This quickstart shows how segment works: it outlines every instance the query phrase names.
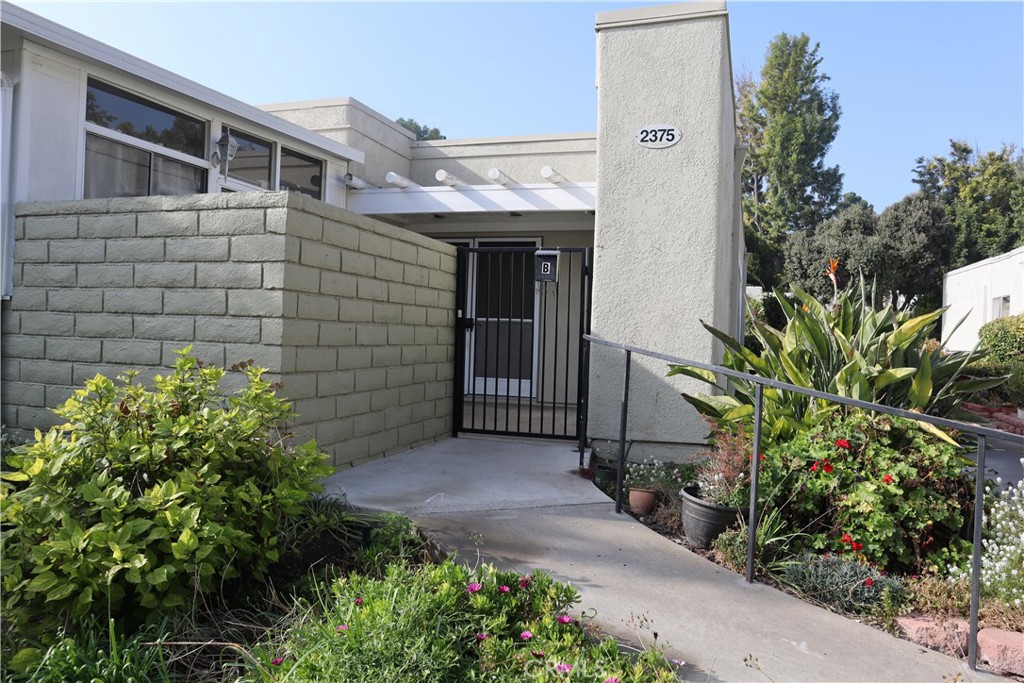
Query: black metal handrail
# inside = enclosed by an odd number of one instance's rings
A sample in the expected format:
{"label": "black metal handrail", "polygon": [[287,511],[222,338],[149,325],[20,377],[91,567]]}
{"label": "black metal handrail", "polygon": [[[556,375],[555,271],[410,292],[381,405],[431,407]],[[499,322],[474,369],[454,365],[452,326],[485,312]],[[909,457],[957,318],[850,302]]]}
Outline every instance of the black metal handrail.
{"label": "black metal handrail", "polygon": [[979,599],[980,595],[981,534],[983,520],[986,444],[987,438],[997,438],[1024,447],[1024,436],[1018,435],[979,425],[925,414],[837,395],[731,369],[678,357],[631,345],[613,342],[586,333],[583,338],[588,342],[625,351],[624,377],[620,418],[619,448],[616,487],[616,513],[622,512],[626,436],[631,362],[633,353],[661,360],[669,363],[697,368],[755,384],[754,429],[754,455],[751,459],[751,485],[749,511],[746,581],[753,582],[755,546],[758,518],[759,455],[762,433],[763,387],[789,391],[831,402],[889,415],[896,416],[977,435],[977,457],[975,483],[969,658],[969,667],[976,671]]}

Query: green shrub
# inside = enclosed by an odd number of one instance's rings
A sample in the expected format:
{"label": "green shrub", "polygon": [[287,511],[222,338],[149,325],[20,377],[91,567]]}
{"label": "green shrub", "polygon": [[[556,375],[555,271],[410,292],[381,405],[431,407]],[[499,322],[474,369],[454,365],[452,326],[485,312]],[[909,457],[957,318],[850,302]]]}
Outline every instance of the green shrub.
{"label": "green shrub", "polygon": [[[877,312],[868,303],[869,298],[862,283],[858,292],[848,288],[839,293],[835,305],[826,305],[794,286],[797,304],[791,304],[779,290],[774,297],[785,313],[787,322],[781,330],[754,319],[752,331],[763,349],[758,354],[723,332],[705,324],[706,329],[726,346],[723,367],[843,396],[936,415],[965,417],[958,405],[980,391],[1002,383],[1002,378],[977,379],[963,375],[964,366],[983,357],[983,352],[945,352],[941,345],[926,345],[945,309],[915,317],[887,306]],[[769,440],[784,440],[825,420],[841,406],[792,392],[766,388],[763,393],[765,437]],[[683,395],[700,413],[716,421],[753,423],[755,383],[727,378],[721,385],[713,372],[672,364],[668,375],[685,375],[705,381],[718,389],[720,394]]]}
{"label": "green shrub", "polygon": [[1020,314],[996,319],[982,326],[979,331],[979,338],[982,345],[994,361],[1006,363],[1014,361],[1024,361],[1024,314]]}
{"label": "green shrub", "polygon": [[227,399],[217,393],[223,369],[203,366],[185,349],[168,377],[156,377],[152,391],[135,382],[136,373],[129,373],[117,383],[98,374],[55,412],[67,421],[9,456],[5,480],[27,484],[21,491],[5,483],[1,510],[5,615],[21,630],[48,630],[60,622],[93,613],[137,620],[190,606],[196,594],[210,593],[236,577],[261,577],[278,558],[278,530],[319,488],[318,480],[331,472],[313,441],[292,448],[277,428],[293,416],[290,405],[277,398],[261,370],[244,363],[239,366],[249,384]]}
{"label": "green shrub", "polygon": [[971,364],[964,372],[976,377],[1000,377],[1005,378],[1005,382],[989,389],[982,394],[989,402],[997,404],[1010,403],[1019,407],[1024,407],[1024,357],[1005,362],[989,360]]}
{"label": "green shrub", "polygon": [[[252,650],[255,660],[245,681],[387,681],[397,683],[485,681],[561,680],[602,681],[614,676],[623,682],[674,681],[673,669],[655,649],[631,662],[611,638],[598,643],[590,641],[578,618],[567,612],[579,598],[573,587],[555,582],[541,571],[525,577],[485,566],[474,572],[448,558],[444,563],[414,569],[402,564],[391,564],[382,580],[355,575],[322,586],[318,600],[300,606],[295,618],[282,636],[267,640]],[[555,677],[560,665],[565,675]]]}
{"label": "green shrub", "polygon": [[863,614],[875,611],[881,607],[885,601],[902,602],[905,593],[902,580],[885,575],[877,569],[853,558],[829,553],[821,556],[807,554],[799,560],[786,566],[782,573],[783,580],[795,588],[807,598],[844,613]]}
{"label": "green shrub", "polygon": [[761,483],[764,491],[788,491],[790,499],[781,505],[781,513],[791,530],[806,533],[796,541],[797,546],[816,551],[852,552],[887,569],[920,572],[929,567],[962,566],[971,551],[964,525],[972,510],[970,477],[963,472],[963,461],[956,448],[920,428],[917,422],[855,411],[847,417],[836,416],[811,430],[804,431],[789,442],[770,446],[762,463]]}

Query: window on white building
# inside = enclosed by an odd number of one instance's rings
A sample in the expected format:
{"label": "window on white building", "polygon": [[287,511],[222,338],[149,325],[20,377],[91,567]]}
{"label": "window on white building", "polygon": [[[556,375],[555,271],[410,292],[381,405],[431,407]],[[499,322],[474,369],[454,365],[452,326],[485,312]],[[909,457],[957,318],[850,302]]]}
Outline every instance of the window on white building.
{"label": "window on white building", "polygon": [[204,121],[173,110],[90,78],[88,82],[86,112],[86,146],[83,194],[85,198],[97,198],[201,193],[206,191],[207,175],[205,157],[207,125]]}
{"label": "window on white building", "polygon": [[281,151],[280,172],[280,189],[303,193],[316,199],[321,199],[323,163],[319,160],[282,147]]}
{"label": "window on white building", "polygon": [[996,297],[993,301],[992,318],[995,319],[1005,317],[1010,315],[1010,295]]}
{"label": "window on white building", "polygon": [[221,132],[232,135],[238,143],[238,149],[233,159],[229,162],[228,171],[229,178],[241,181],[265,190],[273,189],[273,143],[254,136],[225,126]]}

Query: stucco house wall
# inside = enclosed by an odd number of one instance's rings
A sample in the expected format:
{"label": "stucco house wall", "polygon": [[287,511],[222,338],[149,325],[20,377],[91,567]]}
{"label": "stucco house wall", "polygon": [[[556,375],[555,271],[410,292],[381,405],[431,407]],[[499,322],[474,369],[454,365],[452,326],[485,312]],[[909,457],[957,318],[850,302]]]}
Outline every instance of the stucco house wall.
{"label": "stucco house wall", "polygon": [[415,143],[415,136],[408,130],[354,98],[345,97],[321,100],[260,105],[260,108],[281,118],[364,152],[366,161],[349,163],[349,172],[377,186],[386,186],[385,176],[390,170],[408,178],[410,171],[411,146]]}
{"label": "stucco house wall", "polygon": [[[704,362],[716,361],[720,352],[701,320],[731,332],[736,325],[735,305],[731,298],[741,246],[737,245],[734,117],[727,17],[723,3],[692,3],[598,14],[599,116],[598,178],[593,319],[594,335]],[[697,414],[680,396],[681,391],[703,389],[694,381],[681,378],[667,379],[665,362],[633,358],[628,438],[638,442],[632,456],[651,454],[677,459],[702,444],[708,430]],[[592,354],[590,432],[597,445],[617,440],[624,359],[621,352],[595,347]],[[666,125],[679,127],[683,140],[669,148],[651,149],[638,145],[634,138],[641,126]]]}
{"label": "stucco house wall", "polygon": [[[978,342],[978,334],[983,325],[1003,315],[1016,315],[1024,313],[1024,246],[1008,252],[949,272],[944,277],[943,304],[949,308],[943,316],[943,340],[948,348],[953,350],[970,351]],[[954,330],[954,326],[966,316],[963,323]]]}
{"label": "stucco house wall", "polygon": [[114,376],[128,368],[142,368],[144,380],[174,362],[174,351],[190,344],[198,357],[221,366],[252,358],[280,380],[299,413],[298,434],[315,438],[338,466],[408,448],[450,433],[451,419],[455,250],[451,246],[293,193],[248,193],[35,203],[18,206],[15,291],[2,310],[3,424],[24,431],[56,423],[50,411],[96,372]]}

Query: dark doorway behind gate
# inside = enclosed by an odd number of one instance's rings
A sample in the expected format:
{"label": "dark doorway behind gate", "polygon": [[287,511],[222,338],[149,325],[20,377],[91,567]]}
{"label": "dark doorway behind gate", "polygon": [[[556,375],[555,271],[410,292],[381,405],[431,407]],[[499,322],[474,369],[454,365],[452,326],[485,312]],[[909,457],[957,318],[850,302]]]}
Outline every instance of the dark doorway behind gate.
{"label": "dark doorway behind gate", "polygon": [[479,433],[581,440],[585,437],[588,360],[582,336],[589,332],[592,249],[583,247],[539,248],[533,240],[510,239],[488,241],[485,246],[459,246],[456,300],[456,377],[453,433]]}

